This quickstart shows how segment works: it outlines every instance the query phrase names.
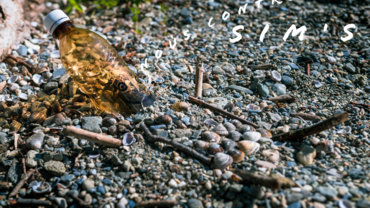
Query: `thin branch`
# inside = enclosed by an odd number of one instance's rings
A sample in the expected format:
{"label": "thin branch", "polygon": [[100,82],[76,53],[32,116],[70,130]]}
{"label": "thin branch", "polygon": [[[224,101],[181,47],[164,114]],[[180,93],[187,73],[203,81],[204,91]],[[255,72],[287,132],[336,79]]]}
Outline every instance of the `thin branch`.
{"label": "thin branch", "polygon": [[48,200],[31,199],[18,198],[17,200],[9,200],[11,205],[27,205],[31,207],[40,206],[52,206],[52,202]]}
{"label": "thin branch", "polygon": [[222,109],[214,106],[201,100],[191,96],[189,96],[190,101],[194,103],[207,108],[211,110],[215,111],[224,115],[230,118],[238,120],[243,123],[255,127],[253,128],[258,128],[258,125],[244,119],[237,116]]}
{"label": "thin branch", "polygon": [[35,171],[35,169],[31,169],[26,173],[28,174],[23,175],[23,177],[16,185],[12,191],[9,195],[9,197],[11,197],[17,195],[19,191],[23,186],[28,179],[32,176]]}
{"label": "thin branch", "polygon": [[247,65],[248,68],[255,69],[268,69],[272,68],[274,69],[277,67],[273,64],[263,64],[261,65]]}
{"label": "thin branch", "polygon": [[361,106],[362,107],[370,109],[368,108],[370,108],[370,104],[360,103],[352,101],[351,100],[350,104],[355,105]]}
{"label": "thin branch", "polygon": [[198,63],[197,67],[196,68],[196,73],[195,78],[196,84],[195,93],[195,97],[202,97],[203,79],[203,73],[204,71],[201,63]]}
{"label": "thin branch", "polygon": [[160,142],[168,144],[181,151],[197,159],[203,163],[210,165],[211,165],[211,158],[208,157],[200,153],[189,147],[177,142],[167,138],[155,135],[153,135],[143,121],[140,124],[140,127],[144,132],[150,142]]}
{"label": "thin branch", "polygon": [[287,178],[280,176],[276,175],[272,176],[266,176],[258,175],[254,173],[242,170],[234,169],[232,171],[242,178],[239,182],[248,185],[254,185],[263,186],[275,189],[279,189],[283,187],[286,188],[293,187],[297,185],[291,180]]}
{"label": "thin branch", "polygon": [[152,200],[150,201],[140,202],[136,204],[136,207],[148,208],[155,207],[159,208],[164,207],[172,207],[177,205],[179,203],[175,200],[168,200],[156,201]]}
{"label": "thin branch", "polygon": [[275,97],[269,98],[269,100],[274,102],[277,103],[292,103],[296,101],[296,98],[290,95],[286,94],[284,95],[283,95]]}
{"label": "thin branch", "polygon": [[122,145],[122,141],[118,139],[113,138],[105,135],[92,132],[78,128],[74,126],[66,126],[65,128],[64,126],[63,132],[65,135],[77,137],[99,144],[112,147],[119,147]]}
{"label": "thin branch", "polygon": [[285,142],[286,141],[294,142],[301,141],[305,138],[304,137],[319,133],[320,132],[331,128],[347,120],[348,120],[349,116],[348,112],[344,112],[344,113],[339,114],[322,121],[318,123],[308,127],[295,130],[289,132],[276,135],[271,138],[272,140]]}

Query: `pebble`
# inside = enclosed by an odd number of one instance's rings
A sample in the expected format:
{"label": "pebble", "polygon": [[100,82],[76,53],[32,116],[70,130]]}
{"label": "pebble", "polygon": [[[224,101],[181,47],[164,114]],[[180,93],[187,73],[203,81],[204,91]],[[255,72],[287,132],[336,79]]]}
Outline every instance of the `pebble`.
{"label": "pebble", "polygon": [[44,167],[46,170],[47,171],[54,175],[59,176],[64,175],[66,171],[66,169],[64,163],[59,161],[54,161],[53,160],[46,162],[44,165]]}
{"label": "pebble", "polygon": [[286,94],[286,86],[283,84],[278,83],[274,84],[272,88],[275,93],[276,91],[276,93],[278,96]]}
{"label": "pebble", "polygon": [[98,116],[92,116],[90,117],[82,117],[81,121],[82,127],[83,129],[94,132],[99,133],[103,132],[102,131],[101,129],[102,121],[102,117]]}
{"label": "pebble", "polygon": [[317,187],[317,191],[318,191],[323,195],[329,198],[329,199],[333,199],[336,198],[336,197],[338,193],[334,188],[322,186],[318,186],[320,187]]}
{"label": "pebble", "polygon": [[294,83],[294,81],[291,77],[283,75],[282,78],[282,83],[288,86],[292,86]]}
{"label": "pebble", "polygon": [[248,131],[244,133],[242,137],[243,139],[257,142],[261,137],[261,133],[258,132]]}
{"label": "pebble", "polygon": [[95,183],[94,180],[87,178],[89,179],[85,179],[82,184],[82,188],[85,190],[89,191],[91,189],[95,187]]}
{"label": "pebble", "polygon": [[305,145],[303,145],[301,149],[297,154],[297,158],[298,162],[299,162],[305,166],[309,166],[314,164],[314,162],[316,155],[316,150],[313,148],[309,146]]}
{"label": "pebble", "polygon": [[350,63],[346,63],[344,68],[350,73],[354,74],[355,72],[356,74],[356,67],[354,66]]}
{"label": "pebble", "polygon": [[35,133],[26,140],[26,143],[30,148],[35,149],[40,149],[42,147],[44,139],[44,133],[40,132],[36,133]]}
{"label": "pebble", "polygon": [[265,97],[269,96],[270,92],[267,86],[263,84],[258,84],[257,87],[258,92],[260,96]]}
{"label": "pebble", "polygon": [[38,152],[34,150],[31,150],[27,152],[26,159],[26,166],[32,168],[36,167],[37,165],[37,161],[35,160],[36,154],[37,156]]}
{"label": "pebble", "polygon": [[188,207],[191,208],[203,208],[203,205],[201,201],[197,199],[193,198],[191,199],[189,199],[187,203]]}
{"label": "pebble", "polygon": [[27,47],[23,45],[19,45],[18,50],[17,48],[17,53],[21,56],[26,56],[27,54],[28,48]]}
{"label": "pebble", "polygon": [[37,85],[38,86],[39,86],[43,83],[43,79],[41,75],[39,74],[33,74],[32,79],[33,83]]}
{"label": "pebble", "polygon": [[240,86],[235,85],[231,85],[227,88],[234,90],[235,90],[242,93],[249,94],[253,94],[253,90],[252,92],[250,89]]}
{"label": "pebble", "polygon": [[280,82],[282,80],[282,76],[281,75],[278,71],[275,70],[271,72],[271,79],[277,82]]}

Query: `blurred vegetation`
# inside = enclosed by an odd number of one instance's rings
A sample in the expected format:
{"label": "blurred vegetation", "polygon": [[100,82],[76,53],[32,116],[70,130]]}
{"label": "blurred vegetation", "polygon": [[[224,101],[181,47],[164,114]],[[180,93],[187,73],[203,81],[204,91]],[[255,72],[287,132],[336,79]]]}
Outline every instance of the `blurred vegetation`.
{"label": "blurred vegetation", "polygon": [[90,6],[90,5],[94,6],[96,10],[107,9],[109,9],[113,7],[118,6],[125,4],[126,4],[132,13],[133,14],[132,19],[133,21],[137,22],[139,19],[140,10],[139,5],[146,2],[150,2],[150,0],[68,0],[68,3],[65,9],[67,13],[69,13],[74,9],[75,9],[79,12],[84,13],[82,5],[86,6]]}
{"label": "blurred vegetation", "polygon": [[[140,34],[142,33],[138,27],[139,17],[141,13],[140,9],[140,5],[144,3],[149,3],[152,1],[150,0],[68,0],[66,5],[65,10],[67,14],[74,10],[78,11],[80,13],[85,13],[84,8],[91,8],[87,10],[90,10],[90,12],[92,7],[93,12],[97,12],[100,10],[109,9],[118,6],[126,5],[126,9],[130,11],[132,15],[131,16],[132,21],[135,22],[135,31]],[[170,8],[163,3],[162,4],[161,2],[160,7],[161,12],[166,13],[169,9]],[[166,15],[163,21],[164,24],[167,20],[167,15]]]}

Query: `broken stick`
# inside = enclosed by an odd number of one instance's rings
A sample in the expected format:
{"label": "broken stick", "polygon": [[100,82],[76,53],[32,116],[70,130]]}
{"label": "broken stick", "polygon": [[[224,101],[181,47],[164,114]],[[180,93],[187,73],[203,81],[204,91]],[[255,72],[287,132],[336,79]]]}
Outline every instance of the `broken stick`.
{"label": "broken stick", "polygon": [[255,69],[269,69],[271,68],[275,69],[276,67],[276,65],[272,64],[264,64],[260,65],[247,65],[248,68]]}
{"label": "broken stick", "polygon": [[31,176],[32,176],[35,171],[35,169],[30,169],[27,173],[23,175],[23,177],[16,185],[12,191],[9,195],[9,197],[11,197],[17,195],[19,191],[25,183],[30,177]]}
{"label": "broken stick", "polygon": [[52,205],[52,202],[48,200],[30,199],[19,198],[16,200],[9,200],[11,205],[18,206],[24,205],[32,207],[36,207],[41,206],[46,207],[44,206],[48,207]]}
{"label": "broken stick", "polygon": [[65,128],[64,126],[63,132],[65,135],[72,136],[88,140],[89,141],[99,144],[112,147],[119,147],[122,145],[122,141],[118,139],[113,138],[103,134],[100,134],[81,129],[74,126],[66,126]]}
{"label": "broken stick", "polygon": [[156,201],[152,200],[150,201],[138,202],[136,205],[137,208],[142,207],[144,208],[155,207],[159,208],[164,207],[172,207],[177,205],[179,203],[175,200],[168,200]]}
{"label": "broken stick", "polygon": [[153,135],[143,121],[140,123],[140,127],[144,132],[146,136],[147,136],[149,141],[154,142],[162,142],[168,144],[181,151],[197,159],[203,163],[210,165],[211,165],[211,158],[208,157],[204,155],[189,147],[177,142],[167,138],[155,135]]}
{"label": "broken stick", "polygon": [[238,120],[243,123],[255,127],[253,128],[258,128],[258,125],[246,120],[235,115],[224,110],[214,106],[201,100],[191,96],[189,96],[190,101],[194,103],[207,108],[211,110],[215,111],[224,115],[230,118]]}
{"label": "broken stick", "polygon": [[201,63],[198,63],[197,67],[196,65],[196,73],[195,78],[196,84],[195,93],[195,97],[202,97],[203,79],[203,73],[204,71]]}
{"label": "broken stick", "polygon": [[274,102],[277,103],[281,102],[282,103],[290,103],[295,102],[296,98],[290,95],[286,94],[284,95],[283,95],[275,97],[269,98],[269,100]]}
{"label": "broken stick", "polygon": [[271,138],[272,140],[276,141],[287,142],[285,141],[293,142],[303,141],[304,137],[312,135],[331,128],[347,120],[348,120],[349,116],[348,112],[344,112],[344,113],[339,114],[322,121],[318,123],[308,127],[295,130],[289,132],[276,135]]}
{"label": "broken stick", "polygon": [[280,176],[276,175],[272,176],[266,176],[258,175],[254,173],[242,170],[235,169],[231,171],[235,172],[238,176],[240,176],[242,180],[239,182],[248,185],[256,185],[268,187],[274,189],[278,189],[283,187],[286,188],[293,187],[297,185],[291,180],[287,178]]}

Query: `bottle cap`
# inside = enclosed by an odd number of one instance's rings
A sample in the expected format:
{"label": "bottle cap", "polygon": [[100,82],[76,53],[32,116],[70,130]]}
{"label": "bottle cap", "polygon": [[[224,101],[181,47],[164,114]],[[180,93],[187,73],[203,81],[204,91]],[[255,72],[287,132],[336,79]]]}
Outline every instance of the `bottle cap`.
{"label": "bottle cap", "polygon": [[45,17],[43,22],[47,30],[48,30],[52,35],[55,29],[56,29],[58,25],[62,24],[62,23],[70,20],[68,16],[61,10],[57,9],[52,11]]}

